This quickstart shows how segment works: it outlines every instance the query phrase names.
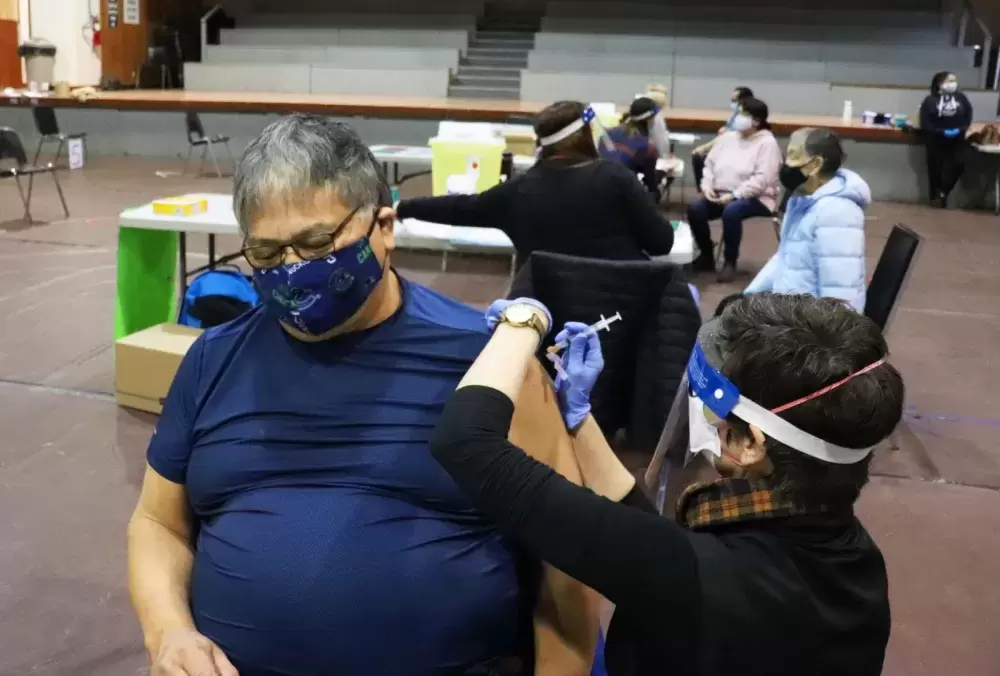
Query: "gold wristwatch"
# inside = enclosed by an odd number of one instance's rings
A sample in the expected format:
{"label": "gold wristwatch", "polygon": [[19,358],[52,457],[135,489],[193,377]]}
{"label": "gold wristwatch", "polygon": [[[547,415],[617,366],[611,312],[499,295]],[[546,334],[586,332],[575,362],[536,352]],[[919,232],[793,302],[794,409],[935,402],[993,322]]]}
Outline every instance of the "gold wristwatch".
{"label": "gold wristwatch", "polygon": [[517,328],[530,327],[536,330],[540,338],[545,335],[548,329],[547,322],[543,312],[534,306],[526,303],[516,303],[508,306],[502,313],[500,317],[500,322]]}

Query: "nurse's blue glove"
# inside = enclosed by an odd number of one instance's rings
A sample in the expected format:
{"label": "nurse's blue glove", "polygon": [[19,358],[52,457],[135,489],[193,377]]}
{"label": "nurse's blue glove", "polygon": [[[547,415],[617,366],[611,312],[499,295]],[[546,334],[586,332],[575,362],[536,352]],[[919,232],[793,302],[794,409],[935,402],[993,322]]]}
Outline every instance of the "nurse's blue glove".
{"label": "nurse's blue glove", "polygon": [[954,138],[958,136],[960,132],[960,129],[948,129],[943,132],[945,137],[950,138]]}
{"label": "nurse's blue glove", "polygon": [[505,299],[499,299],[495,301],[490,305],[485,314],[485,318],[488,328],[492,331],[497,327],[504,312],[509,306],[517,304],[529,305],[537,310],[547,318],[546,327],[552,327],[552,318],[550,313],[546,307],[540,301],[530,298],[523,297],[511,300]]}
{"label": "nurse's blue glove", "polygon": [[591,411],[590,398],[591,392],[604,366],[604,362],[598,334],[581,335],[589,328],[586,324],[569,321],[555,339],[556,343],[569,340],[568,346],[562,355],[564,375],[558,374],[555,383],[561,413],[568,429],[572,431],[580,427]]}

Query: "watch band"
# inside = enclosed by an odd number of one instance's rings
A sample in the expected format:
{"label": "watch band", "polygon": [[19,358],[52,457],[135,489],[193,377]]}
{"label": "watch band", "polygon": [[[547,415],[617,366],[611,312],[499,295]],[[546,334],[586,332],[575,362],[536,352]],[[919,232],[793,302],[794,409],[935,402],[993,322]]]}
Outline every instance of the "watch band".
{"label": "watch band", "polygon": [[[546,321],[542,316],[542,311],[530,304],[526,303],[520,303],[508,306],[500,316],[500,322],[518,328],[529,327],[534,329],[538,334],[540,338],[544,336],[548,329]],[[526,315],[522,318],[516,318],[511,316],[512,314],[523,313]]]}

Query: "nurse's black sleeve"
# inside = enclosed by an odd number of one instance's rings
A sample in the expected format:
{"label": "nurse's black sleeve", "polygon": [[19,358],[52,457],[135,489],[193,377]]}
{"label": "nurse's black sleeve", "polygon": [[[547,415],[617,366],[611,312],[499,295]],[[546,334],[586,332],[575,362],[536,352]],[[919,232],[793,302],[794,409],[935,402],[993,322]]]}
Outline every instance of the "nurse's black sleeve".
{"label": "nurse's black sleeve", "polygon": [[513,189],[514,181],[509,181],[497,185],[479,194],[461,195],[450,195],[435,197],[415,198],[401,201],[397,208],[397,214],[400,219],[414,218],[420,220],[448,225],[497,228],[504,231],[510,219],[509,214],[517,192]]}
{"label": "nurse's black sleeve", "polygon": [[[479,508],[525,546],[529,552],[604,595],[633,617],[648,617],[651,624],[662,625],[666,616],[699,617],[701,598],[695,554],[690,538],[694,536],[667,518],[604,498],[572,483],[506,440],[514,408],[510,399],[493,388],[474,386],[459,389],[448,402],[431,446],[432,453]],[[677,641],[676,650],[689,651],[697,644],[695,621],[674,627],[663,640]],[[628,499],[648,504],[638,492]]]}

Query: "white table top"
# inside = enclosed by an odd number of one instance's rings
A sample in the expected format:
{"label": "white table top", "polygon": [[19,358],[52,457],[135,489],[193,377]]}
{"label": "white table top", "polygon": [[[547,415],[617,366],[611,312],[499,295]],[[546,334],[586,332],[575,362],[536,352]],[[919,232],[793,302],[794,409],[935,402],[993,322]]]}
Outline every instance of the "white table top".
{"label": "white table top", "polygon": [[192,216],[166,216],[153,213],[152,202],[121,212],[119,216],[119,227],[221,235],[239,235],[239,229],[232,206],[232,196],[227,194],[195,193],[186,196],[194,198],[206,198],[209,207],[205,212]]}
{"label": "white table top", "polygon": [[[395,162],[419,164],[429,166],[432,161],[432,149],[427,146],[408,146],[377,144],[369,147],[377,161],[385,163]],[[529,156],[515,155],[513,159],[514,167],[522,170],[530,169],[535,163],[535,157]]]}
{"label": "white table top", "polygon": [[691,133],[682,133],[668,132],[668,139],[681,145],[694,145],[701,138],[699,135]]}
{"label": "white table top", "polygon": [[978,151],[987,154],[1000,154],[1000,145],[976,145],[974,144]]}
{"label": "white table top", "polygon": [[[504,233],[496,229],[445,225],[410,219],[396,223],[395,236],[402,248],[408,247],[447,251],[468,251],[512,253],[514,249],[511,241]],[[239,229],[232,207],[232,195],[204,193],[188,195],[192,197],[204,197],[208,203],[207,211],[192,217],[154,215],[151,203],[123,211],[119,217],[119,227],[221,235],[239,235]],[[660,258],[678,264],[689,264],[694,258],[691,231],[686,223],[681,223],[675,231],[674,245],[670,254]]]}

